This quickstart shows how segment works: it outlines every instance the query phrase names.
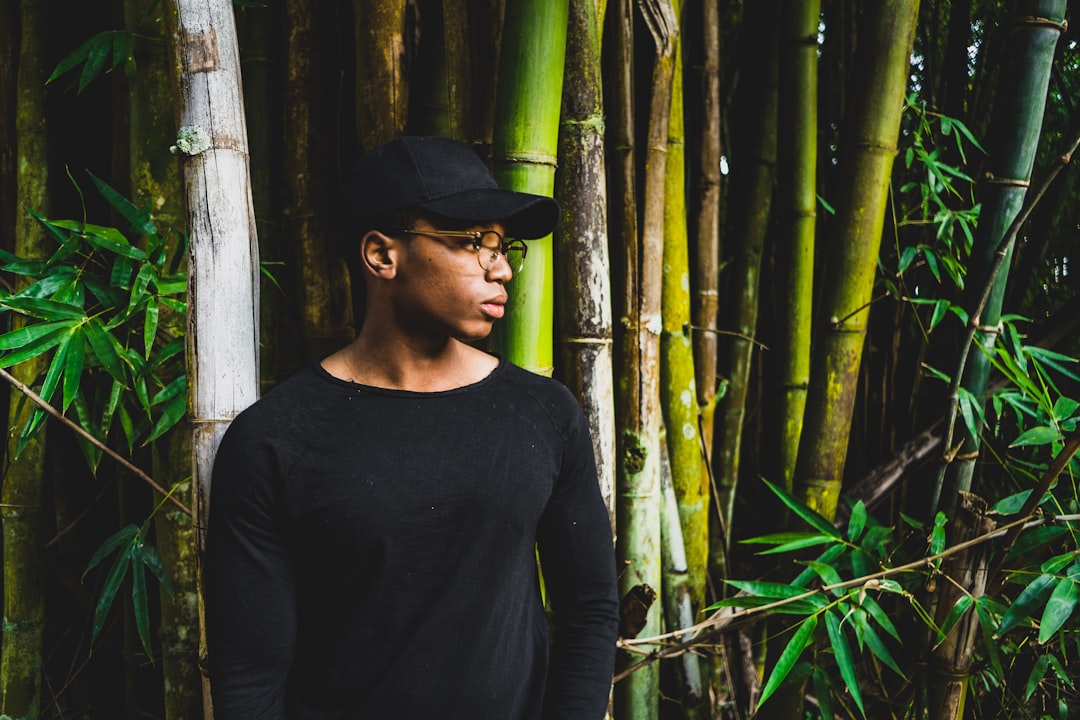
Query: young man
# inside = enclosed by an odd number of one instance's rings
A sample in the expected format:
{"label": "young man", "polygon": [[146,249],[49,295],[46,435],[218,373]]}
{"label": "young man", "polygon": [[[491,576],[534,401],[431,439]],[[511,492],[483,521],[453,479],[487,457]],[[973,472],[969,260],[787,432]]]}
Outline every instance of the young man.
{"label": "young man", "polygon": [[[216,720],[462,719],[467,720],[599,719],[604,716],[613,668],[618,619],[614,556],[609,521],[597,486],[592,446],[584,417],[571,392],[553,380],[527,372],[475,347],[504,313],[506,287],[525,255],[524,239],[551,233],[559,211],[551,198],[500,190],[474,151],[444,137],[399,137],[361,157],[348,184],[356,231],[346,243],[367,294],[363,326],[353,343],[285,381],[236,418],[223,439],[215,462],[205,564],[209,668]],[[554,635],[550,643],[540,578],[553,612]]]}

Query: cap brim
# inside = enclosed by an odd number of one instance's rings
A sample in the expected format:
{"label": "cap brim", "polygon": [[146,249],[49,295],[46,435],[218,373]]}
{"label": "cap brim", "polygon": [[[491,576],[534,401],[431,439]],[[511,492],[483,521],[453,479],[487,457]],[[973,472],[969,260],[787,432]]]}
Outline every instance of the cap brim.
{"label": "cap brim", "polygon": [[422,203],[418,207],[448,218],[461,221],[498,222],[503,225],[507,237],[530,239],[540,238],[552,233],[557,223],[559,214],[558,204],[553,198],[527,193],[492,188],[470,190]]}

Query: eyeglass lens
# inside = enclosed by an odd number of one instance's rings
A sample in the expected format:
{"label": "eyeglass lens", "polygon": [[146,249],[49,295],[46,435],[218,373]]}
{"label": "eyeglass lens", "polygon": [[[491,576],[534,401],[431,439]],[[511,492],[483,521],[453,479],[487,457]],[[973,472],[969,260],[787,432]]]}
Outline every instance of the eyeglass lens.
{"label": "eyeglass lens", "polygon": [[490,270],[498,260],[501,254],[505,253],[505,258],[512,272],[516,274],[523,268],[525,249],[522,242],[511,240],[504,243],[499,233],[493,231],[483,233],[479,240],[481,247],[478,255],[481,266],[484,270]]}

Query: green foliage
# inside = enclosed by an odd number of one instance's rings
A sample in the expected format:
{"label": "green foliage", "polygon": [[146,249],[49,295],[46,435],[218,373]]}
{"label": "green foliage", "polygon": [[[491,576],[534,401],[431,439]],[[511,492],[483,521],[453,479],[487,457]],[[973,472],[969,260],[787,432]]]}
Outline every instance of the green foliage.
{"label": "green foliage", "polygon": [[[170,252],[171,233],[159,233],[150,216],[150,208],[137,208],[100,179],[91,174],[92,183],[129,224],[127,232],[78,220],[52,220],[28,210],[58,246],[51,256],[43,260],[25,259],[0,250],[0,269],[22,277],[21,289],[0,292],[0,318],[16,312],[26,320],[24,325],[0,335],[0,366],[7,367],[50,352],[52,356],[37,393],[51,405],[56,398],[63,413],[74,409],[80,425],[103,444],[118,421],[130,451],[161,436],[183,417],[188,405],[183,360],[183,339],[165,330],[160,320],[162,312],[185,313],[186,275],[174,266],[183,253]],[[19,432],[18,451],[42,428],[46,413],[38,407]],[[90,467],[96,471],[102,450],[80,438],[82,450]]]}
{"label": "green foliage", "polygon": [[106,576],[95,608],[91,636],[91,645],[95,642],[103,627],[116,595],[127,576],[131,575],[132,605],[141,644],[149,657],[153,659],[149,622],[150,616],[147,591],[147,573],[153,575],[169,595],[174,593],[161,558],[156,549],[145,542],[149,532],[149,520],[141,527],[131,524],[122,528],[105,541],[90,559],[82,576],[84,580],[87,574],[107,557],[116,552],[114,560]]}
{"label": "green foliage", "polygon": [[67,73],[82,66],[76,90],[81,93],[103,70],[111,70],[119,66],[123,68],[129,84],[133,84],[135,80],[134,37],[131,32],[119,30],[110,30],[95,34],[60,61],[46,82],[50,83]]}

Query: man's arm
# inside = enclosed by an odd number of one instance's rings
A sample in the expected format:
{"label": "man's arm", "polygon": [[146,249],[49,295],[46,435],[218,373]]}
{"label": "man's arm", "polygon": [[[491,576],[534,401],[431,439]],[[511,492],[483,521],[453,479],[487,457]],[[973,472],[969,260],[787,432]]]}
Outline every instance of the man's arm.
{"label": "man's arm", "polygon": [[618,624],[618,603],[612,531],[597,481],[594,456],[584,416],[578,411],[569,433],[560,476],[541,522],[538,534],[542,573],[554,613],[555,634],[544,704],[544,719],[597,720],[605,715],[613,672]]}
{"label": "man's arm", "polygon": [[212,696],[216,720],[285,720],[284,692],[295,641],[295,601],[292,559],[287,549],[276,480],[257,428],[246,426],[243,416],[235,421],[223,439],[214,464],[204,572],[206,601],[207,647]]}

